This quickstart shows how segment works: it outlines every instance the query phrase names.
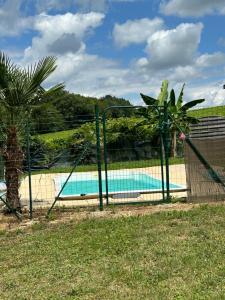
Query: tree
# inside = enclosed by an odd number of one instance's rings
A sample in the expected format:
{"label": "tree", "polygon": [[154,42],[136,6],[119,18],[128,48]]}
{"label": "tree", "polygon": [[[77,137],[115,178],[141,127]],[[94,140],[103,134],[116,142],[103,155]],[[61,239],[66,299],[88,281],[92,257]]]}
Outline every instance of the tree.
{"label": "tree", "polygon": [[3,113],[1,117],[2,131],[6,138],[5,144],[1,149],[3,157],[5,161],[5,177],[7,190],[6,201],[13,210],[21,211],[21,206],[19,192],[19,182],[22,171],[22,167],[24,156],[20,143],[21,133],[23,129],[25,120],[29,119],[33,108],[38,106],[50,96],[53,95],[63,88],[63,84],[59,84],[46,91],[42,86],[43,82],[53,73],[56,68],[56,59],[53,57],[46,57],[39,61],[34,65],[27,68],[22,68],[12,63],[11,61],[4,53],[0,52],[0,102]]}
{"label": "tree", "polygon": [[38,105],[40,106],[34,108],[31,114],[31,129],[35,131],[37,133],[44,133],[48,132],[64,130],[66,127],[64,120],[64,116],[60,113],[52,103],[45,103],[41,105]]}
{"label": "tree", "polygon": [[150,115],[155,122],[160,121],[153,107],[157,107],[159,108],[166,107],[168,111],[169,127],[171,139],[171,144],[170,151],[172,157],[176,157],[176,152],[177,130],[181,129],[185,131],[189,130],[189,125],[199,122],[197,118],[188,115],[188,110],[205,101],[205,99],[201,99],[193,100],[183,105],[183,93],[185,84],[184,83],[180,92],[177,101],[174,90],[173,88],[169,94],[168,91],[168,81],[164,80],[161,87],[161,91],[157,99],[141,94],[141,96],[146,105],[150,106],[148,110],[150,113]]}

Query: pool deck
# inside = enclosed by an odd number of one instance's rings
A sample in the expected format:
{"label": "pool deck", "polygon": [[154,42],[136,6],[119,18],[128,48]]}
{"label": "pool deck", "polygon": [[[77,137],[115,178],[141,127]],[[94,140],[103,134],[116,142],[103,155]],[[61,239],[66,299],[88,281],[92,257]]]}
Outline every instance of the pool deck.
{"label": "pool deck", "polygon": [[[55,177],[68,175],[68,173],[53,173],[51,174],[42,174],[32,175],[32,189],[33,207],[48,207],[54,202],[56,194],[56,189],[54,181]],[[185,166],[181,164],[178,165],[171,165],[169,171],[170,179],[170,183],[176,184],[186,187],[186,181]],[[122,197],[110,198],[110,203],[132,202],[143,201],[156,201],[162,199],[161,193],[146,193],[141,195],[137,198],[132,198]],[[117,170],[125,174],[130,172],[135,173],[145,173],[157,179],[161,179],[161,169],[159,165],[155,167],[143,168],[127,169]],[[85,196],[84,199],[78,200],[58,200],[56,203],[57,206],[81,206],[98,205],[99,201],[97,198],[93,199],[85,199]],[[20,191],[22,204],[25,206],[29,206],[29,191],[28,176],[21,183]],[[181,197],[185,197],[187,192],[180,192],[178,193],[172,193],[171,196]],[[96,171],[87,173],[93,174],[97,177],[97,172]],[[116,170],[112,172],[116,172]]]}

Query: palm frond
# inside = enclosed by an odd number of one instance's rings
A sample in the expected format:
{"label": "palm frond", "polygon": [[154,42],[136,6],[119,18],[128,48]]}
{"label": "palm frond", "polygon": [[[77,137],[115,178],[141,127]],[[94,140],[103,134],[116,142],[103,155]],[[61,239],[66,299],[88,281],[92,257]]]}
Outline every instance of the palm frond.
{"label": "palm frond", "polygon": [[52,101],[53,97],[57,97],[59,92],[63,91],[65,87],[66,86],[62,83],[61,83],[54,86],[47,90],[46,90],[42,87],[39,88],[36,94],[33,98],[30,103],[31,107],[33,105],[38,105],[41,103],[48,103],[50,98],[50,101]]}
{"label": "palm frond", "polygon": [[33,66],[28,67],[27,72],[27,76],[29,80],[29,84],[27,90],[27,97],[28,97],[32,94],[36,93],[43,83],[55,70],[57,66],[56,63],[56,58],[51,56],[42,59],[36,64],[32,67]]}
{"label": "palm frond", "polygon": [[16,65],[12,63],[8,56],[3,52],[0,51],[0,88],[7,88],[7,83],[17,76],[15,74],[18,70],[19,69]]}

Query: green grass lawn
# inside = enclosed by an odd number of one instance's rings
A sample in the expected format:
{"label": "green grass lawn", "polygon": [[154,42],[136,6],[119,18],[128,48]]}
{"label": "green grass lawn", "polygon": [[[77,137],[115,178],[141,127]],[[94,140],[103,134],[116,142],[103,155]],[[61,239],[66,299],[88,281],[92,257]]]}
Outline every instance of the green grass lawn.
{"label": "green grass lawn", "polygon": [[225,299],[225,206],[203,206],[185,212],[180,211],[162,212],[151,215],[102,219],[88,219],[78,222],[73,221],[69,223],[49,225],[48,223],[34,225],[32,229],[11,233],[1,232],[0,241],[1,245],[0,260],[0,299],[33,299],[94,299],[98,300],[143,299]]}
{"label": "green grass lawn", "polygon": [[76,133],[76,129],[70,129],[72,130],[67,130],[54,132],[42,134],[39,134],[38,137],[43,141],[47,143],[49,143],[53,141],[54,140],[58,140],[62,139],[66,140],[72,137],[74,133],[75,131]]}
{"label": "green grass lawn", "polygon": [[[129,161],[119,162],[109,163],[108,166],[108,170],[130,169],[137,168],[143,168],[155,166],[160,166],[160,159],[151,159],[147,160]],[[52,173],[67,173],[71,172],[73,166],[61,166],[57,167],[53,167],[49,169],[46,169],[38,171],[33,171],[32,174],[38,174],[43,173],[41,174]],[[98,168],[97,164],[91,164],[87,165],[78,165],[75,171],[78,172],[96,171],[99,169]],[[170,158],[169,162],[171,166],[172,165],[177,164],[183,164],[185,159],[181,158]],[[102,169],[104,172],[104,164],[102,164]]]}

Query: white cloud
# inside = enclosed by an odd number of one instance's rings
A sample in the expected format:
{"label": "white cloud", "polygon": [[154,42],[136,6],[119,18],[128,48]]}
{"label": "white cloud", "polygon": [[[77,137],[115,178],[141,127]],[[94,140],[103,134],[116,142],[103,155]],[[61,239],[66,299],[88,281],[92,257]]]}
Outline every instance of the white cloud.
{"label": "white cloud", "polygon": [[[51,54],[57,55],[57,63],[58,67],[55,73],[49,78],[49,85],[64,81],[68,90],[72,92],[95,96],[102,96],[106,94],[112,94],[117,96],[136,95],[140,92],[155,96],[159,90],[160,84],[163,79],[168,78],[171,82],[171,86],[185,82],[187,83],[186,93],[192,99],[197,93],[197,91],[202,91],[205,97],[209,99],[208,104],[213,102],[213,97],[207,94],[207,89],[201,89],[203,79],[210,81],[214,75],[211,71],[212,67],[217,64],[219,70],[221,70],[220,64],[224,64],[224,54],[220,52],[209,54],[204,52],[201,56],[198,52],[198,47],[202,29],[202,24],[182,24],[171,30],[161,30],[163,27],[163,21],[159,18],[158,24],[154,30],[150,27],[149,22],[142,24],[141,20],[130,21],[134,26],[127,41],[125,34],[120,43],[124,46],[133,43],[146,43],[145,50],[147,54],[146,57],[140,58],[137,63],[131,64],[125,68],[114,60],[106,59],[97,55],[93,55],[89,54],[85,44],[85,38],[103,23],[104,14],[91,12],[86,14],[74,14],[70,13],[54,15],[43,14],[32,17],[32,27],[36,32],[32,40],[32,44],[26,49],[23,57],[21,59],[21,54],[15,58],[23,65],[35,61],[41,57]],[[218,95],[216,104],[222,100],[222,95]],[[136,96],[135,103],[141,101],[139,96]],[[120,25],[126,27],[129,22]],[[198,80],[198,90],[195,80]],[[143,20],[154,21],[148,19]]]}
{"label": "white cloud", "polygon": [[215,82],[207,83],[209,82],[205,83],[201,83],[197,85],[191,85],[186,88],[186,97],[185,97],[188,101],[194,99],[198,99],[202,98],[206,100],[203,105],[206,106],[212,106],[225,105],[225,91],[222,87],[222,82],[218,83],[219,82]]}
{"label": "white cloud", "polygon": [[137,44],[141,43],[146,42],[149,37],[154,33],[164,27],[164,22],[162,19],[158,18],[151,19],[143,18],[144,19],[133,20],[129,20],[122,24],[115,24],[113,31],[113,37],[116,44],[120,47],[125,47],[131,44]]}
{"label": "white cloud", "polygon": [[20,13],[21,6],[21,2],[16,0],[8,0],[4,2],[4,3],[0,8],[0,36],[5,37],[11,36],[15,36],[19,34],[25,30],[31,27],[32,27],[33,22],[33,18],[31,17],[25,17],[21,16],[21,11]]}
{"label": "white cloud", "polygon": [[108,59],[104,59],[98,56],[94,55],[90,55],[84,52],[80,52],[82,53],[76,54],[69,53],[59,57],[57,62],[58,66],[57,70],[51,77],[49,81],[53,83],[62,81],[66,81],[66,88],[71,91],[76,92],[87,95],[94,96],[102,96],[107,93],[118,94],[119,87],[122,85],[125,85],[124,78],[127,74],[128,70],[120,68],[120,66],[115,62]]}
{"label": "white cloud", "polygon": [[201,78],[202,76],[201,71],[197,68],[194,66],[187,66],[181,67],[183,66],[177,66],[173,71],[168,74],[168,79],[173,81],[176,82],[184,82],[191,81],[194,77],[194,79]]}
{"label": "white cloud", "polygon": [[204,26],[200,23],[196,24],[189,23],[181,24],[174,29],[170,30],[165,30],[159,31],[153,34],[148,40],[147,44],[146,51],[149,57],[149,64],[151,68],[158,69],[162,69],[180,66],[186,66],[192,64],[200,42],[201,32]]}
{"label": "white cloud", "polygon": [[160,6],[160,11],[166,15],[176,15],[182,17],[197,17],[209,14],[213,14],[216,13],[221,14],[225,14],[225,0],[171,0],[167,1],[163,0]]}
{"label": "white cloud", "polygon": [[212,67],[224,64],[225,62],[225,54],[221,52],[215,52],[217,53],[209,54],[207,53],[200,56],[198,58],[196,62],[196,64],[200,67]]}
{"label": "white cloud", "polygon": [[[36,12],[40,13],[45,12],[51,11],[53,9],[59,11],[63,10],[64,9],[68,9],[75,5],[74,4],[75,1],[73,0],[36,0],[35,2],[35,6]],[[29,5],[29,0],[27,0],[27,5]],[[24,0],[19,0],[22,1]]]}
{"label": "white cloud", "polygon": [[[15,36],[23,33],[28,30],[33,29],[33,23],[36,14],[47,13],[52,11],[57,12],[67,11],[76,9],[85,12],[104,12],[111,2],[133,2],[138,0],[37,0],[33,1],[29,0],[0,0],[0,37]],[[30,13],[31,9],[33,11],[33,15],[31,17]]]}
{"label": "white cloud", "polygon": [[25,60],[31,61],[32,60],[37,59],[45,55],[52,54],[61,54],[69,52],[76,52],[85,50],[85,44],[81,41],[91,30],[99,26],[102,22],[104,18],[104,15],[100,13],[96,13],[92,12],[87,14],[77,14],[67,13],[63,15],[56,15],[52,16],[44,14],[37,16],[34,23],[34,29],[39,32],[39,36],[34,37],[32,41],[32,45],[25,50]]}

